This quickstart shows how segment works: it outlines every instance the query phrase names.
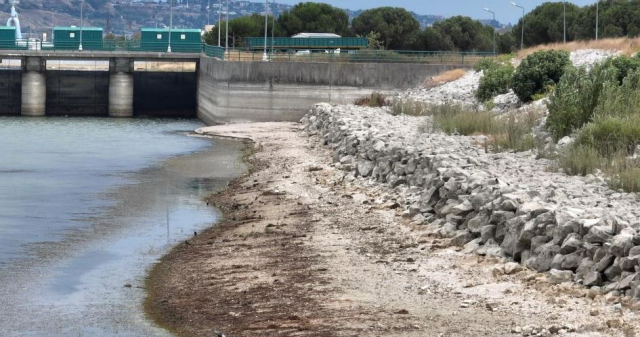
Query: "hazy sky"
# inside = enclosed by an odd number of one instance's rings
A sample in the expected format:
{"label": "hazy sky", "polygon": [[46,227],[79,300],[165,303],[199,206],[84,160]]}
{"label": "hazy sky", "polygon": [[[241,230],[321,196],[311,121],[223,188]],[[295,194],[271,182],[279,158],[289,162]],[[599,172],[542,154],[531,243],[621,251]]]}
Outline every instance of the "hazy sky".
{"label": "hazy sky", "polygon": [[[523,10],[510,5],[511,0],[312,0],[316,2],[324,2],[336,6],[353,10],[384,6],[389,6],[402,7],[420,14],[429,14],[449,16],[460,15],[466,15],[477,19],[482,18],[491,18],[491,14],[483,11],[484,6],[496,11],[496,19],[502,23],[515,22],[520,18]],[[547,1],[539,0],[517,0],[513,2],[525,7],[526,12]],[[588,4],[593,4],[597,0],[574,0],[569,1],[581,6]],[[300,2],[300,0],[274,0],[278,3],[294,4]]]}

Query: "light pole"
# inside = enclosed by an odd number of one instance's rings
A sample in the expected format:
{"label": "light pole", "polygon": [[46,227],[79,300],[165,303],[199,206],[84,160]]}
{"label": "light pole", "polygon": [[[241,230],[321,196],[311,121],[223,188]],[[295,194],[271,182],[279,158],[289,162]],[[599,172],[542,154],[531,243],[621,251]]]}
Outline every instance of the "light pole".
{"label": "light pole", "polygon": [[170,0],[170,23],[168,40],[168,44],[167,53],[171,53],[171,42],[172,28],[173,10],[173,0]]}
{"label": "light pole", "polygon": [[[271,56],[273,59],[274,49],[274,41],[275,23],[275,12],[276,11],[272,10],[272,26],[271,45]],[[272,7],[273,8],[275,9],[275,0],[273,0]]]}
{"label": "light pole", "polygon": [[210,23],[210,0],[208,0],[207,11],[207,24],[209,27]]}
{"label": "light pole", "polygon": [[265,29],[264,42],[264,46],[263,61],[267,61],[268,60],[267,51],[268,23],[268,0],[265,0]]}
{"label": "light pole", "polygon": [[226,9],[226,23],[225,21],[226,28],[225,47],[225,51],[228,51],[228,45],[229,33],[228,29],[229,15],[229,0],[227,0]]}
{"label": "light pole", "polygon": [[[497,53],[496,52],[496,30],[494,26],[493,28],[493,54]],[[484,8],[484,11],[488,11],[486,12],[492,13],[493,17],[493,19],[492,26],[494,22],[495,24],[495,12],[492,11],[487,8]]]}
{"label": "light pole", "polygon": [[523,50],[524,31],[524,27],[525,23],[524,14],[525,12],[524,7],[519,5],[514,2],[512,2],[510,3],[514,6],[522,9],[522,21],[521,40],[521,50]]}
{"label": "light pole", "polygon": [[563,0],[563,19],[564,37],[564,43],[566,43],[567,42],[566,37],[566,2],[567,1]]}
{"label": "light pole", "polygon": [[219,4],[218,9],[218,15],[219,13],[217,25],[218,33],[218,47],[222,46],[221,45],[221,29],[220,25],[221,21],[221,16],[222,0],[219,0],[218,3]]}
{"label": "light pole", "polygon": [[83,49],[82,43],[83,39],[83,10],[84,0],[82,0],[81,3],[81,19],[80,32],[79,47],[79,51],[82,51]]}
{"label": "light pole", "polygon": [[596,32],[595,37],[596,41],[598,40],[598,36],[599,20],[599,0],[597,0],[596,3]]}

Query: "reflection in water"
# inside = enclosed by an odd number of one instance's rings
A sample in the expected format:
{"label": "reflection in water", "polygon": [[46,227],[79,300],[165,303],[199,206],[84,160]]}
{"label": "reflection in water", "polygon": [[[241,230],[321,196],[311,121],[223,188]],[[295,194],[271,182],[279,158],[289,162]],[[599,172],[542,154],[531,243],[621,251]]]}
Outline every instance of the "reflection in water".
{"label": "reflection in water", "polygon": [[188,120],[49,118],[38,119],[0,118],[0,152],[4,160],[0,160],[0,236],[0,336],[132,336],[165,335],[163,331],[151,325],[144,317],[140,305],[144,295],[144,271],[172,246],[210,225],[217,218],[217,212],[203,203],[202,198],[243,171],[238,161],[239,144],[231,141],[217,141],[188,137],[180,130],[192,130],[200,126],[199,122]]}

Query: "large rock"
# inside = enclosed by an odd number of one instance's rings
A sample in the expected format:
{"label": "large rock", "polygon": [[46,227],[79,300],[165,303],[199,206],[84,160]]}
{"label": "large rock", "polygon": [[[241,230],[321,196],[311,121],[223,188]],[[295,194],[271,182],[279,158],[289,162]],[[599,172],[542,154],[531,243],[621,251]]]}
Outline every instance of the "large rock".
{"label": "large rock", "polygon": [[551,269],[548,274],[547,277],[550,283],[557,284],[568,282],[572,282],[574,277],[573,272],[565,270],[561,270]]}

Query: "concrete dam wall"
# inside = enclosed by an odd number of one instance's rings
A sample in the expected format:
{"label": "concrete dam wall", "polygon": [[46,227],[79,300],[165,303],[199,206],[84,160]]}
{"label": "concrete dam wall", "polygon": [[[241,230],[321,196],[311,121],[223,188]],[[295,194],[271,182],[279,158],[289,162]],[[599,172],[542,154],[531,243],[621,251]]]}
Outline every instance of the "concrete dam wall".
{"label": "concrete dam wall", "polygon": [[222,61],[203,56],[200,61],[200,67],[198,83],[198,100],[197,116],[207,124],[270,121],[299,121],[312,105],[319,102],[342,104],[351,103],[357,98],[369,94],[373,91],[388,93],[421,85],[428,78],[449,70],[462,67],[453,65],[362,63],[316,63],[294,62],[273,63],[267,62],[244,62]]}

